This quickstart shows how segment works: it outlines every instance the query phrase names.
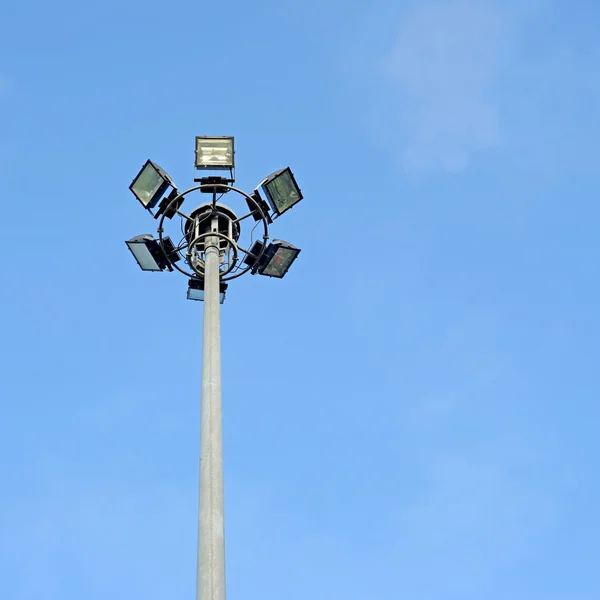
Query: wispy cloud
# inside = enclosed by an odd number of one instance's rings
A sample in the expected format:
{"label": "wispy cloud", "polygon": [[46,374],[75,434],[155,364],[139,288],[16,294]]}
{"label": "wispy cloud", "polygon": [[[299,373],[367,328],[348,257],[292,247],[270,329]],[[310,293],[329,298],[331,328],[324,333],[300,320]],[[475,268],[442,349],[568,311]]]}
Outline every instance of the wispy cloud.
{"label": "wispy cloud", "polygon": [[412,173],[442,171],[454,173],[463,171],[474,161],[490,152],[509,164],[522,168],[551,171],[557,167],[579,168],[592,162],[586,158],[596,152],[596,141],[600,128],[600,95],[595,66],[600,55],[600,47],[593,37],[578,36],[562,24],[564,16],[559,9],[541,0],[524,4],[494,0],[424,0],[391,15],[389,8],[376,7],[365,21],[374,22],[377,11],[386,24],[381,35],[371,26],[363,47],[373,46],[371,63],[363,63],[373,76],[369,87],[378,91],[370,98],[375,115],[370,126],[379,132],[380,142],[397,152],[403,168]]}
{"label": "wispy cloud", "polygon": [[407,142],[402,159],[407,170],[420,170],[439,167],[448,171],[459,171],[467,167],[472,153],[499,145],[502,141],[499,112],[495,97],[498,75],[507,57],[510,29],[502,15],[493,5],[469,0],[452,0],[433,4],[419,4],[402,19],[391,54],[384,61],[385,75],[402,101],[403,121]]}

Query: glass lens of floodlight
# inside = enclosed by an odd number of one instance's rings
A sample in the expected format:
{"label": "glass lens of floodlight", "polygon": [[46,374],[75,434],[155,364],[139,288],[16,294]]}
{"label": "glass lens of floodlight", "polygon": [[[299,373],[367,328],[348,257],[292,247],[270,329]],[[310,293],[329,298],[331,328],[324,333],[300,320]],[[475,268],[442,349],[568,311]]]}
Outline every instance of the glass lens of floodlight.
{"label": "glass lens of floodlight", "polygon": [[160,271],[162,270],[157,263],[150,252],[145,242],[127,242],[128,246],[142,270],[147,271]]}
{"label": "glass lens of floodlight", "polygon": [[283,277],[286,273],[295,259],[299,250],[287,248],[279,248],[265,267],[262,272],[263,275],[278,277]]}
{"label": "glass lens of floodlight", "polygon": [[278,213],[282,213],[286,210],[290,208],[301,199],[300,193],[288,168],[281,174],[265,185],[268,193]]}
{"label": "glass lens of floodlight", "polygon": [[[204,290],[188,288],[187,299],[192,300],[200,301],[204,301]],[[225,293],[221,292],[219,295],[220,304],[223,304],[225,299]]]}
{"label": "glass lens of floodlight", "polygon": [[133,192],[143,205],[146,206],[151,202],[164,182],[165,181],[163,177],[156,169],[152,163],[148,163],[143,169],[133,184],[131,188]]}
{"label": "glass lens of floodlight", "polygon": [[195,289],[189,288],[188,291],[187,295],[187,299],[192,300],[200,301],[204,301],[204,290]]}
{"label": "glass lens of floodlight", "polygon": [[196,166],[208,168],[226,168],[233,167],[233,140],[230,138],[221,139],[201,138],[197,138],[196,145]]}

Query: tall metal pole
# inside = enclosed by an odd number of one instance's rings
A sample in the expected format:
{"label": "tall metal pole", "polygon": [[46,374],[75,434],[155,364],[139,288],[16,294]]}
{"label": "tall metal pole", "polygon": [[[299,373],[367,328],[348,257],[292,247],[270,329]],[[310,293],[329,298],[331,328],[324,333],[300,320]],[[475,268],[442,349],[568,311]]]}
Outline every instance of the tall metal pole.
{"label": "tall metal pole", "polygon": [[220,258],[217,237],[207,237],[206,241],[205,256],[203,342],[202,373],[201,426],[198,541],[197,587],[196,592],[196,600],[225,600],[224,495],[223,467],[221,367],[220,344],[219,264]]}

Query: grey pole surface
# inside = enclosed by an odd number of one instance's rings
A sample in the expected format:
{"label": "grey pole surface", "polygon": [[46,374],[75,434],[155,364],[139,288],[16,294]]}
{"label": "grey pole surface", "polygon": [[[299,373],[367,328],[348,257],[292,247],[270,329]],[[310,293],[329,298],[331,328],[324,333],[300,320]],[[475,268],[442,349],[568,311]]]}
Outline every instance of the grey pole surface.
{"label": "grey pole surface", "polygon": [[197,600],[225,600],[224,495],[223,466],[221,370],[220,341],[219,265],[220,259],[217,237],[207,237],[205,251],[203,344],[202,363],[202,377],[199,505],[197,582],[196,595]]}

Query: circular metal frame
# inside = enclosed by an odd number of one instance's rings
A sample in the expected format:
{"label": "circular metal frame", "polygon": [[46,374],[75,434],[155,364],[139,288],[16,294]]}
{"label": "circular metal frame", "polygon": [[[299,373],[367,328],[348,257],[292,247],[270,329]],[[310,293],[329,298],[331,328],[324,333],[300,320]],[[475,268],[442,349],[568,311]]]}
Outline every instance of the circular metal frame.
{"label": "circular metal frame", "polygon": [[[203,239],[209,237],[217,237],[225,240],[233,247],[233,258],[229,267],[224,272],[220,272],[220,276],[225,276],[234,269],[237,264],[238,258],[238,250],[237,245],[234,240],[222,233],[213,231],[209,231],[195,237],[189,244],[188,248],[194,246]],[[203,276],[203,272],[198,271],[192,265],[192,267],[197,275]],[[191,253],[187,251],[186,256],[191,258]],[[220,251],[219,247],[216,248]]]}
{"label": "circular metal frame", "polygon": [[[260,215],[263,226],[263,247],[256,258],[257,262],[263,255],[266,249],[266,243],[269,238],[268,226],[268,222],[266,217],[257,201],[250,195],[241,189],[225,184],[220,184],[211,183],[209,184],[201,184],[188,189],[174,197],[165,208],[161,216],[157,230],[159,238],[159,244],[163,252],[166,254],[163,238],[164,227],[163,226],[166,215],[174,204],[192,192],[209,188],[213,190],[217,188],[233,191],[241,195],[251,202],[257,210]],[[229,281],[234,279],[240,277],[250,271],[252,267],[248,266],[239,273],[233,275],[227,276],[238,262],[234,260],[231,267],[219,274],[220,279],[224,281]],[[191,273],[180,267],[175,263],[171,263],[174,268],[188,277],[194,277],[199,274],[195,272]],[[237,260],[238,254],[238,249],[237,244],[222,234],[220,236],[226,238],[229,243],[231,243],[234,250],[234,256]],[[182,217],[191,220],[187,215],[181,215],[177,209],[176,213]],[[216,207],[217,202],[213,196],[213,207]],[[210,235],[217,235],[217,232],[209,232]]]}

